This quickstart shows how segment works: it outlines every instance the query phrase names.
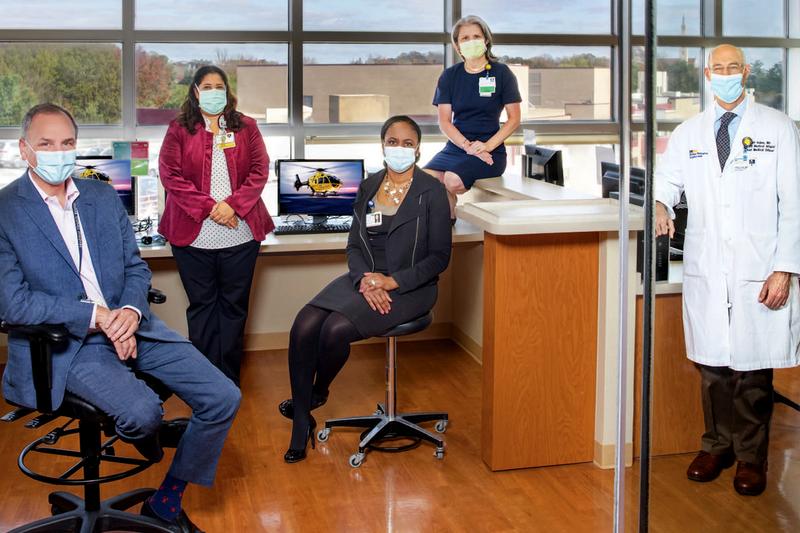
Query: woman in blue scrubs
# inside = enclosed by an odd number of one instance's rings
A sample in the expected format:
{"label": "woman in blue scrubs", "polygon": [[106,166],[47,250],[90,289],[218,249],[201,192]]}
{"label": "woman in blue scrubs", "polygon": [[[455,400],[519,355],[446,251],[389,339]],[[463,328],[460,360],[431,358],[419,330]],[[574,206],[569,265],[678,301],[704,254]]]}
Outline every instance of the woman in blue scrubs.
{"label": "woman in blue scrubs", "polygon": [[[451,34],[453,45],[464,61],[445,70],[439,79],[433,103],[438,107],[438,118],[440,129],[449,139],[445,147],[425,166],[425,170],[443,182],[448,192],[451,221],[455,222],[456,195],[467,191],[477,179],[500,176],[506,168],[506,154],[504,142],[519,126],[521,111],[520,106],[521,98],[516,78],[507,65],[498,62],[491,50],[492,36],[489,27],[479,16],[467,16],[456,22]],[[501,128],[500,117],[504,108],[507,113],[507,121]]]}

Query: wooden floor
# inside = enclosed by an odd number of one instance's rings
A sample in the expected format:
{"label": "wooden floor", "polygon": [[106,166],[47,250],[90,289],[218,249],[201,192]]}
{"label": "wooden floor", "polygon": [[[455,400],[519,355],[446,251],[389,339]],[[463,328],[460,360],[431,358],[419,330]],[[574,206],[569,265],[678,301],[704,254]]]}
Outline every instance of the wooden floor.
{"label": "wooden floor", "polygon": [[[285,352],[249,353],[243,373],[243,404],[222,457],[216,485],[211,489],[191,487],[184,501],[188,513],[208,532],[415,532],[610,531],[612,527],[613,473],[587,464],[491,473],[480,460],[480,366],[450,341],[431,341],[400,344],[399,403],[402,410],[444,409],[450,413],[445,460],[435,460],[430,445],[400,454],[369,453],[363,467],[353,470],[346,461],[357,445],[357,431],[336,431],[301,463],[288,465],[281,460],[289,439],[290,423],[279,415],[276,406],[289,392]],[[690,458],[683,456],[660,458],[653,463],[652,531],[796,531],[800,526],[797,509],[800,502],[800,415],[779,406],[773,431],[769,492],[762,497],[745,499],[732,492],[730,470],[715,482],[704,486],[687,481],[683,473]],[[0,425],[0,532],[48,514],[46,495],[51,489],[24,476],[15,468],[18,451],[43,430],[26,430],[21,423]],[[370,413],[383,393],[384,355],[382,345],[355,346],[351,360],[332,389],[331,402],[314,413],[319,419]],[[104,486],[105,497],[133,488],[157,485],[168,467],[171,451],[166,461],[133,478]],[[635,467],[628,474],[627,528],[633,532],[636,522],[634,507],[638,478]],[[186,408],[174,399],[167,406],[168,416],[184,415]]]}

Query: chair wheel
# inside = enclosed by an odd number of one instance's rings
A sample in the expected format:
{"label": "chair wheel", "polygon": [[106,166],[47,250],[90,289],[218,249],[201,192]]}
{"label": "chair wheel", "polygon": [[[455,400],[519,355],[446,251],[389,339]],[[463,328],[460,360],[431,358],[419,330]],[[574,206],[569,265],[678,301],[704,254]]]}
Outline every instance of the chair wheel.
{"label": "chair wheel", "polygon": [[434,428],[436,432],[441,433],[445,433],[448,425],[448,420],[440,420],[435,424]]}
{"label": "chair wheel", "polygon": [[445,451],[443,447],[439,448],[438,447],[434,453],[434,457],[437,459],[442,460],[444,457]]}
{"label": "chair wheel", "polygon": [[317,433],[317,439],[321,442],[325,442],[328,440],[330,433],[330,428],[324,428]]}
{"label": "chair wheel", "polygon": [[365,454],[363,453],[356,453],[351,455],[349,459],[349,465],[353,468],[359,468],[363,463],[364,458]]}

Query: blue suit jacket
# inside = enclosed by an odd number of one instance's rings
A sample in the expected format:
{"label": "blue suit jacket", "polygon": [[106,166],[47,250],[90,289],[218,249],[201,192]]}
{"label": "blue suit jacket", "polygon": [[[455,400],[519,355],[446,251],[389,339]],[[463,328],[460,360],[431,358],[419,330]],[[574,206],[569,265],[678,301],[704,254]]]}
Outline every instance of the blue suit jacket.
{"label": "blue suit jacket", "polygon": [[[88,332],[93,305],[79,301],[84,290],[75,265],[48,208],[26,173],[0,191],[0,318],[10,323],[26,325],[45,323],[64,324],[70,333],[69,342],[53,351],[53,369],[52,404],[57,409],[63,399],[67,373]],[[147,296],[151,278],[150,270],[141,257],[127,214],[114,189],[106,183],[92,180],[75,180],[80,193],[75,204],[80,217],[84,235],[104,298],[111,309],[131,305],[143,313],[137,336],[168,342],[189,342],[149,312]],[[3,378],[3,393],[6,399],[18,404],[36,407],[28,343],[25,339],[11,335],[9,339],[9,359]]]}

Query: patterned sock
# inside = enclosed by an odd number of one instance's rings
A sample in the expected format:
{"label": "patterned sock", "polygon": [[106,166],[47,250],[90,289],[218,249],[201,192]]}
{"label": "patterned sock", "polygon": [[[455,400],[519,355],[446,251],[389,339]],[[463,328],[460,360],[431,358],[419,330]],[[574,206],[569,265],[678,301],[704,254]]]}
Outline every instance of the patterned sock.
{"label": "patterned sock", "polygon": [[174,520],[180,514],[182,497],[186,488],[187,482],[176,478],[168,474],[157,491],[150,497],[149,502],[151,509],[160,517],[169,521]]}

